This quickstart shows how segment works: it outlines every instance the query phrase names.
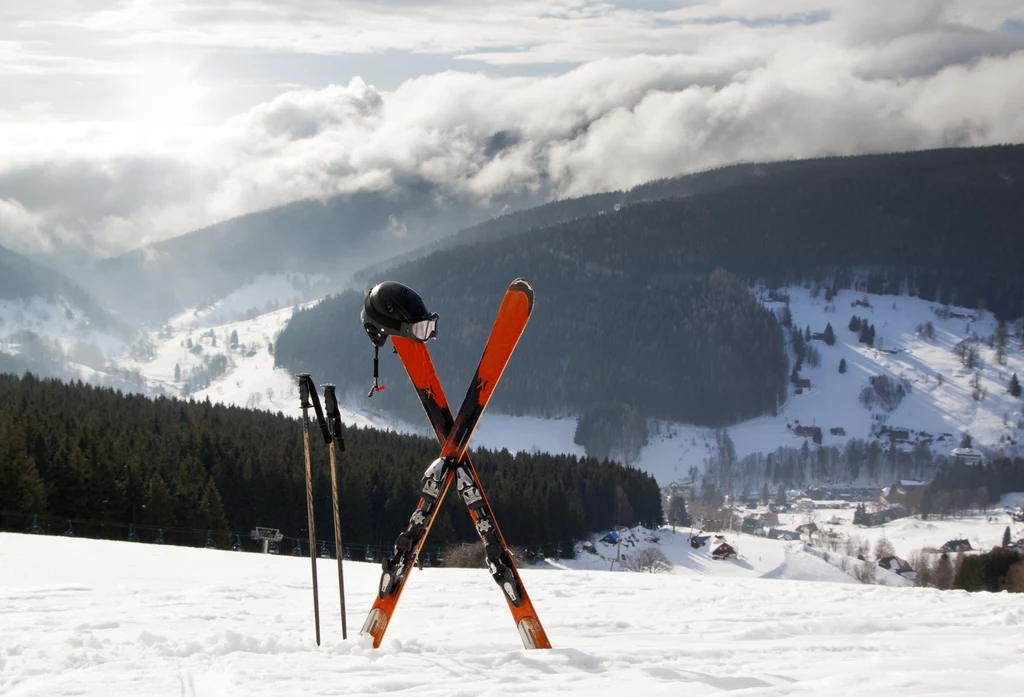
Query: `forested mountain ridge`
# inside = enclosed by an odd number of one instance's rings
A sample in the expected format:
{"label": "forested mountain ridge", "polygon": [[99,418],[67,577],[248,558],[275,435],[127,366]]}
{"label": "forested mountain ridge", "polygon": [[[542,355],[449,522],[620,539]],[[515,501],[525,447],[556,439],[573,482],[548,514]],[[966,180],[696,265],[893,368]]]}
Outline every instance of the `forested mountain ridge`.
{"label": "forested mountain ridge", "polygon": [[[87,534],[101,536],[123,532],[120,528],[103,533],[100,521],[192,530],[192,544],[203,544],[206,531],[247,531],[258,525],[277,527],[290,536],[300,537],[307,518],[300,421],[280,414],[163,398],[153,399],[77,384],[0,374],[0,530],[26,530],[26,517],[4,514],[34,514],[98,522]],[[569,550],[571,541],[618,524],[657,524],[661,519],[660,491],[653,477],[612,463],[574,457],[474,451],[474,460],[510,544],[560,544]],[[422,472],[440,450],[436,440],[370,429],[348,428],[345,432],[347,448],[341,458],[342,524],[348,543],[391,543],[404,526],[417,500]],[[431,544],[477,539],[470,518],[453,490],[431,532]],[[313,453],[317,525],[322,532],[333,527],[327,452],[314,432]]]}
{"label": "forested mountain ridge", "polygon": [[475,225],[423,247],[408,252],[358,272],[354,277],[358,282],[369,283],[380,273],[431,253],[471,243],[490,241],[603,213],[611,213],[625,206],[671,198],[680,198],[720,192],[760,182],[773,182],[784,187],[801,186],[801,182],[819,180],[851,180],[881,176],[887,180],[902,180],[912,188],[928,189],[940,183],[944,186],[975,188],[991,187],[993,177],[1015,183],[1018,190],[1023,173],[1024,146],[1010,145],[978,148],[954,148],[897,153],[831,157],[759,163],[739,163],[701,172],[652,181],[625,191],[615,191],[559,200],[535,207],[506,214]]}
{"label": "forested mountain ridge", "polygon": [[[505,280],[524,275],[537,287],[537,310],[495,397],[495,407],[509,412],[546,415],[577,414],[609,404],[640,411],[640,415],[703,425],[723,425],[775,410],[784,398],[788,367],[781,333],[773,315],[754,302],[747,285],[756,280],[773,284],[819,278],[836,287],[861,287],[874,292],[910,292],[927,299],[976,306],[979,300],[1001,316],[1019,316],[1024,286],[1016,268],[1024,250],[1017,220],[1024,219],[1024,146],[1008,146],[779,163],[770,177],[754,166],[736,171],[728,183],[701,194],[644,202],[538,229],[439,251],[402,265],[367,283],[388,279],[405,282],[422,293],[429,307],[441,314],[438,342],[430,344],[443,381],[463,385],[475,365]],[[358,324],[360,293],[337,295],[294,317],[278,342],[277,365],[339,376],[345,387],[357,387],[369,373],[368,346]],[[411,416],[417,409],[413,396],[387,394],[380,404]],[[405,380],[393,363],[391,379]],[[334,347],[327,355],[315,349],[324,344]]]}
{"label": "forested mountain ridge", "polygon": [[394,191],[350,193],[322,200],[304,200],[236,217],[141,249],[98,262],[88,281],[98,295],[131,316],[161,320],[181,310],[223,297],[253,277],[265,273],[322,273],[341,285],[355,270],[393,255],[395,248],[417,247],[489,216],[506,205],[520,206],[533,201],[517,197],[482,203],[470,197],[441,197],[432,185],[408,181],[404,187]]}

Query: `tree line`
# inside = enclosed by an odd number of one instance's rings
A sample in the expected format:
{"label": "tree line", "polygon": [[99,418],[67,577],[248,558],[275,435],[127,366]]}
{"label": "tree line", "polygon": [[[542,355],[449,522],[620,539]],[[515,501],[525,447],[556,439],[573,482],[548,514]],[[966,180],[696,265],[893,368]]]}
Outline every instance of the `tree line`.
{"label": "tree line", "polygon": [[[443,253],[448,257],[434,266],[411,266],[393,276],[421,292],[430,310],[440,313],[438,339],[429,346],[443,384],[453,386],[448,399],[457,405],[479,359],[504,289],[524,268],[537,291],[536,308],[489,407],[509,413],[552,417],[583,414],[594,408],[607,414],[608,405],[627,406],[645,419],[655,417],[708,425],[722,425],[776,411],[785,398],[787,369],[783,338],[774,315],[759,305],[742,282],[724,270],[691,277],[664,277],[653,283],[635,269],[599,270],[571,255],[534,254],[526,264],[515,254],[497,258],[484,257],[463,246]],[[370,376],[372,351],[358,319],[363,295],[349,291],[295,314],[276,343],[275,360],[277,366],[329,376],[343,388],[364,390]],[[383,353],[380,367],[385,383],[397,383],[404,388],[375,395],[375,403],[411,419],[423,418],[415,393],[403,387],[406,379],[398,361]],[[609,451],[598,442],[589,444],[580,432],[591,455]],[[629,448],[625,440],[610,447]]]}
{"label": "tree line", "polygon": [[768,453],[760,452],[738,457],[727,430],[718,429],[702,474],[694,468],[690,478],[696,480],[700,475],[702,501],[710,505],[730,493],[746,498],[767,487],[774,491],[778,488],[799,489],[815,486],[851,487],[885,485],[904,479],[921,480],[929,479],[949,462],[945,455],[934,454],[927,445],[920,444],[908,452],[898,450],[894,453],[879,441],[850,438],[842,445],[810,446],[809,437],[803,437],[799,446],[778,448]]}
{"label": "tree line", "polygon": [[[99,525],[104,522],[193,530],[184,543],[202,545],[208,531],[246,533],[258,525],[278,528],[286,535],[302,538],[306,529],[304,462],[300,420],[280,414],[161,397],[156,399],[79,384],[0,374],[0,530],[27,531],[23,513],[97,522],[93,525],[77,525],[79,534],[90,536],[123,536]],[[570,550],[572,541],[617,525],[660,524],[662,517],[659,488],[650,475],[609,462],[571,456],[475,450],[472,455],[498,520],[510,544],[544,543]],[[403,529],[418,499],[422,472],[440,451],[436,440],[370,429],[348,428],[339,467],[342,525],[347,540],[389,545]],[[453,494],[443,505],[429,541],[438,545],[478,539],[463,503]],[[328,453],[313,433],[313,470],[317,528],[323,532],[332,529]]]}

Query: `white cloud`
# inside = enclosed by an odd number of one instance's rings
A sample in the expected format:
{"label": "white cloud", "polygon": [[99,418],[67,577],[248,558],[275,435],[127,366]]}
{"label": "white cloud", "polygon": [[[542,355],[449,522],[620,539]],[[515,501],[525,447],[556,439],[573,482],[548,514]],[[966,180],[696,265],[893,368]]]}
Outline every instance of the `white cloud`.
{"label": "white cloud", "polygon": [[30,252],[45,252],[50,251],[51,247],[47,238],[40,234],[41,216],[27,210],[18,200],[0,198],[0,245],[21,249]]}
{"label": "white cloud", "polygon": [[[65,118],[49,103],[37,118],[27,109],[0,114],[0,200],[9,202],[0,223],[0,244],[33,251],[55,244],[73,244],[102,255],[172,236],[241,213],[303,198],[366,190],[386,190],[425,181],[450,194],[479,196],[528,191],[554,197],[619,188],[736,161],[1023,141],[1024,36],[999,31],[1005,20],[1024,17],[1019,3],[996,0],[906,0],[894,6],[821,0],[783,0],[767,5],[756,0],[721,0],[653,10],[597,2],[467,3],[352,3],[251,4],[228,11],[192,0],[152,1],[99,12],[56,4],[29,28],[102,32],[119,51],[157,40],[183,45],[315,51],[436,50],[502,65],[534,61],[589,61],[554,76],[497,77],[481,73],[447,72],[416,77],[387,92],[357,79],[322,88],[290,90],[220,123],[184,122],[170,97],[150,121],[125,116],[88,122]],[[80,63],[26,63],[58,70],[118,69],[135,81],[149,79],[144,63],[120,63],[101,51]],[[175,93],[187,94],[194,67],[183,66],[174,73]],[[0,48],[13,55],[41,50],[37,44],[6,42]]]}

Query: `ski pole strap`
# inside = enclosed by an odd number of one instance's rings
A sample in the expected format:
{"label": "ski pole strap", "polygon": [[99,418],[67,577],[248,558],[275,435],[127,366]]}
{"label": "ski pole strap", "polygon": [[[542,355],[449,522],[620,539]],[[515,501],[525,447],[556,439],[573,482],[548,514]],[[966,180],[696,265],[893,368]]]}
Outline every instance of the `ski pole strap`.
{"label": "ski pole strap", "polygon": [[371,397],[376,393],[386,388],[383,386],[379,385],[379,347],[374,344],[373,375],[373,383],[367,397]]}
{"label": "ski pole strap", "polygon": [[317,422],[321,430],[325,443],[329,444],[333,441],[319,398],[317,391],[308,374],[301,374],[299,383],[300,389],[300,396],[303,408],[308,408],[310,397],[315,413]]}

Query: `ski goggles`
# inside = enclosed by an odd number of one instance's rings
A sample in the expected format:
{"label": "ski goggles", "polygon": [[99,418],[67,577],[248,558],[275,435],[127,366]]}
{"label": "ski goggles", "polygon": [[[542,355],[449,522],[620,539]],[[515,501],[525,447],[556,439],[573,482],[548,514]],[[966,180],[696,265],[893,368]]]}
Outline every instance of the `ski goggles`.
{"label": "ski goggles", "polygon": [[403,330],[420,342],[425,342],[436,336],[436,325],[438,316],[436,313],[425,319],[410,323],[403,323]]}

